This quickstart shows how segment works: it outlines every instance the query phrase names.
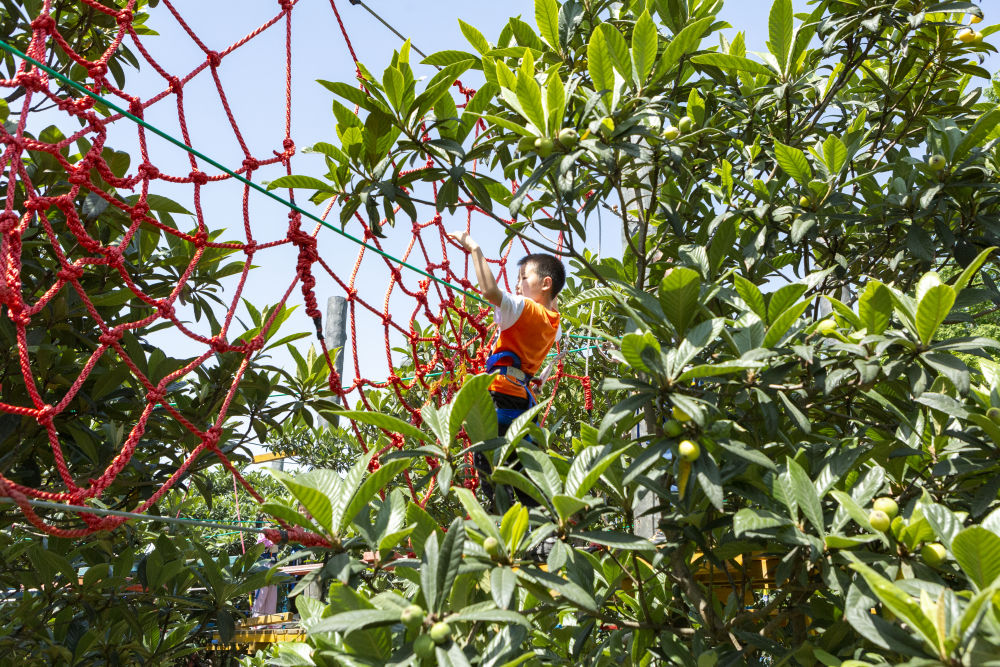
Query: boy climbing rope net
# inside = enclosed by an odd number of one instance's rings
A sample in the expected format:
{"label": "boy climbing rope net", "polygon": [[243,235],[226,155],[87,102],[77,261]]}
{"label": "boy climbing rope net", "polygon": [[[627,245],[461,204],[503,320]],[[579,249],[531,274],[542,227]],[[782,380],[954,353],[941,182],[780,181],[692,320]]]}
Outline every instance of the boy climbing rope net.
{"label": "boy climbing rope net", "polygon": [[[514,420],[537,403],[529,384],[541,367],[549,351],[561,334],[559,313],[556,309],[556,299],[565,282],[565,270],[560,260],[549,254],[528,254],[517,263],[519,269],[514,295],[501,291],[480,247],[466,231],[459,231],[448,234],[467,250],[483,297],[495,307],[494,316],[499,329],[499,336],[492,355],[487,361],[487,372],[498,374],[489,388],[497,411],[499,434],[504,436]],[[491,474],[492,466],[484,453],[476,452],[475,464],[483,478]],[[484,480],[483,491],[496,503],[492,486]],[[529,497],[518,494],[519,499],[526,504],[535,505]]]}

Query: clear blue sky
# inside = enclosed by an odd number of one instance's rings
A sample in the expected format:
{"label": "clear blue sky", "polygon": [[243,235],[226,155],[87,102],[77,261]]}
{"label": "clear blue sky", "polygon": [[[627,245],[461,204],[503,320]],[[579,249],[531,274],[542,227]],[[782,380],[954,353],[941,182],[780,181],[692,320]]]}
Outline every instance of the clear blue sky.
{"label": "clear blue sky", "polygon": [[[354,67],[328,1],[300,0],[293,12],[293,73],[292,134],[299,150],[334,136],[334,123],[330,108],[331,94],[314,82],[318,79],[353,81]],[[284,127],[284,25],[274,27],[224,59],[218,72],[234,115],[252,154],[264,156],[281,149]],[[368,0],[368,4],[425,52],[452,48],[470,50],[459,30],[458,17],[476,26],[493,41],[510,15],[519,15],[533,25],[534,3],[528,0],[512,0],[503,3],[448,0],[420,3],[409,0]],[[177,2],[178,11],[209,49],[221,51],[276,14],[278,2],[248,2],[244,0],[213,0],[209,2]],[[190,127],[192,145],[220,162],[236,167],[244,157],[225,117],[210,74],[205,71],[185,86],[185,108]],[[337,4],[360,60],[373,71],[380,73],[401,41],[361,7],[342,0]],[[205,58],[161,3],[148,23],[163,36],[143,40],[155,59],[170,73],[183,76]],[[252,273],[247,296],[258,306],[276,302],[293,277],[296,254],[290,247],[262,252]],[[229,229],[226,238],[244,240],[241,231],[241,185],[230,183],[207,186],[203,200],[209,227]],[[745,33],[750,51],[765,51],[769,0],[730,0],[718,16]],[[253,193],[249,210],[258,243],[283,238],[287,225],[287,210]],[[380,327],[370,318],[358,337],[363,376],[382,379],[387,371]],[[319,234],[319,253],[343,276],[349,275],[357,247],[326,229]],[[168,173],[185,174],[189,171],[183,151],[155,138],[150,142],[152,162]],[[362,287],[365,298],[381,306],[388,274],[368,257]],[[164,89],[164,80],[145,64],[140,74],[129,76],[128,89],[146,98]],[[146,111],[146,120],[170,132],[178,132],[177,107],[170,98]],[[197,354],[202,347],[163,333],[157,339],[175,355]],[[293,159],[293,171],[319,175],[324,171],[320,157],[300,154]],[[111,133],[111,143],[125,148],[135,144],[135,129],[123,121]],[[191,186],[171,187],[158,181],[157,190],[191,207]],[[317,290],[322,305],[328,295],[343,293],[332,281],[319,275]],[[393,299],[393,310],[404,323],[414,305],[406,299]],[[410,235],[398,232],[386,248],[401,253]],[[604,235],[605,254],[615,253],[616,234]],[[312,326],[301,314],[289,327],[310,331]],[[279,170],[261,171],[254,180],[277,178]],[[794,0],[795,11],[807,11],[808,2]],[[297,288],[289,303],[302,303]],[[412,288],[417,276],[406,280]],[[194,327],[207,334],[206,326]]]}

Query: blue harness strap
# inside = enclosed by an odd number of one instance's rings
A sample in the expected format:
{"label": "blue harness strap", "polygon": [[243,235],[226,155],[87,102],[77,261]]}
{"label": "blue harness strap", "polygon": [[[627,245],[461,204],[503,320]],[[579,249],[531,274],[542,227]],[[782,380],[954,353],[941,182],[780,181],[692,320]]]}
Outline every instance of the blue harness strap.
{"label": "blue harness strap", "polygon": [[[528,384],[533,376],[522,371],[520,358],[513,351],[502,350],[496,352],[487,359],[486,366],[486,371],[490,373],[498,372],[525,389],[528,399],[530,408],[536,404],[535,398]],[[516,413],[509,420],[513,420],[520,412],[515,410],[498,410],[498,419],[504,419],[500,412],[511,412]]]}

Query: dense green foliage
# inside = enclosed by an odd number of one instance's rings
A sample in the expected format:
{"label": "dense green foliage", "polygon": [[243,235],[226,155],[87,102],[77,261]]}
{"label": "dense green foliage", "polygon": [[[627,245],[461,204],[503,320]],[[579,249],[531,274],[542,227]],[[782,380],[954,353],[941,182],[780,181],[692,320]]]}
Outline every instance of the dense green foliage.
{"label": "dense green foliage", "polygon": [[[437,52],[424,61],[442,69],[423,84],[416,82],[405,46],[380,77],[362,70],[362,85],[323,83],[335,96],[336,138],[313,149],[326,155],[327,181],[292,175],[271,184],[315,190],[314,201],[340,197],[345,225],[357,210],[391,234],[393,206],[416,218],[423,181],[445,180],[436,197],[439,211],[471,205],[515,221],[506,232],[536,240],[545,231],[563,231],[576,282],[560,305],[565,321],[608,341],[615,364],[592,368],[611,407],[589,419],[566,401],[555,401],[556,432],[524,422],[497,441],[482,378],[469,378],[450,406],[423,409],[421,430],[386,415],[353,416],[405,436],[411,446],[366,479],[363,462],[343,479],[320,471],[283,481],[311,516],[285,514],[327,536],[332,545],[330,603],[299,602],[310,641],[277,651],[278,664],[652,664],[985,664],[1000,652],[1000,488],[997,372],[988,359],[999,343],[941,329],[945,321],[968,321],[999,303],[990,248],[999,244],[997,143],[1000,112],[980,96],[990,77],[974,58],[996,50],[986,41],[958,37],[963,19],[981,12],[973,2],[812,2],[812,12],[794,17],[789,0],[776,0],[770,10],[768,55],[749,58],[742,35],[720,39],[715,0],[537,1],[534,27],[512,18],[494,43],[462,23],[473,50]],[[409,457],[435,457],[446,474],[463,466],[461,429],[498,464],[493,481],[519,488],[540,504],[531,511],[518,505],[491,516],[473,494],[444,477],[431,503],[462,503],[444,533],[400,486],[380,500],[374,495]],[[627,247],[621,262],[587,251],[587,224],[598,212],[620,224]],[[655,543],[631,534],[641,491],[655,494],[663,540]],[[455,77],[483,77],[475,96],[461,109],[448,91]],[[408,532],[414,557],[384,564]],[[773,583],[753,579],[753,562],[768,556]],[[535,561],[546,536],[556,538],[544,567]],[[644,420],[649,434],[636,440],[630,430]],[[404,608],[413,603],[427,611],[422,622]],[[373,563],[357,559],[365,550],[379,552]],[[971,369],[959,354],[985,359]]]}

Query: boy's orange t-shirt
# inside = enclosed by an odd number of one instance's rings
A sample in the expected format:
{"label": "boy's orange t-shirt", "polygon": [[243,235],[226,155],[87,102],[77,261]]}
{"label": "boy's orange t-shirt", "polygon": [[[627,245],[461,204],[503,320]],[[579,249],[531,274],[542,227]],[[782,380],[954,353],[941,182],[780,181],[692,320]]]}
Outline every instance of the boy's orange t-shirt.
{"label": "boy's orange t-shirt", "polygon": [[[556,311],[550,310],[533,300],[504,294],[503,297],[510,300],[523,299],[523,308],[514,323],[505,328],[503,318],[498,316],[502,307],[497,307],[500,335],[493,352],[508,351],[513,352],[521,361],[521,368],[526,374],[533,375],[539,371],[550,349],[559,336],[560,314]],[[520,383],[503,375],[498,375],[490,385],[490,391],[520,397],[527,397],[526,390]]]}

